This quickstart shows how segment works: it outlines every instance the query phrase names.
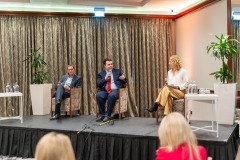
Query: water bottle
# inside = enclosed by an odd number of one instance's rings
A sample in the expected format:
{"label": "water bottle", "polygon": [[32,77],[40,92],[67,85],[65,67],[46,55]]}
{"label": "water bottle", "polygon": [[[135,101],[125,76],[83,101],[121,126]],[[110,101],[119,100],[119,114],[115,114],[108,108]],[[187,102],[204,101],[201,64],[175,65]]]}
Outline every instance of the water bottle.
{"label": "water bottle", "polygon": [[196,83],[194,81],[193,94],[198,94],[198,88]]}
{"label": "water bottle", "polygon": [[12,92],[11,91],[11,87],[9,83],[7,83],[5,91],[6,91],[6,93]]}
{"label": "water bottle", "polygon": [[192,94],[192,81],[189,81],[189,83],[187,89],[187,94]]}
{"label": "water bottle", "polygon": [[196,81],[193,81],[192,86],[192,94],[198,94],[198,91],[197,86],[195,82]]}
{"label": "water bottle", "polygon": [[16,82],[13,87],[14,92],[19,92],[19,86],[17,82]]}

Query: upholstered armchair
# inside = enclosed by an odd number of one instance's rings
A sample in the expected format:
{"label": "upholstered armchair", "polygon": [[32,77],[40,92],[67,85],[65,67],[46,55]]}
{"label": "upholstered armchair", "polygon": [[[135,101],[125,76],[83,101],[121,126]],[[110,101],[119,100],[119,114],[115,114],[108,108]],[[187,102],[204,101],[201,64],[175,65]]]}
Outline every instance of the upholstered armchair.
{"label": "upholstered armchair", "polygon": [[[173,100],[173,106],[172,110],[173,112],[177,112],[181,113],[185,118],[185,100],[183,99],[179,99],[177,100]],[[164,108],[160,107],[158,107],[158,110],[156,112],[156,122],[158,123],[159,116],[161,118],[163,118],[164,114]],[[160,93],[161,89],[162,88],[157,88],[157,95]]]}
{"label": "upholstered armchair", "polygon": [[[122,117],[122,113],[127,112],[127,108],[128,96],[128,88],[126,87],[124,88],[122,88],[118,89],[118,93],[119,97],[116,102],[115,105],[114,109],[112,113],[112,116],[116,114],[118,114],[119,117],[117,118],[121,119]],[[98,105],[96,105],[96,115],[98,118]],[[98,89],[96,92],[97,94]],[[106,103],[107,105],[107,102]]]}
{"label": "upholstered armchair", "polygon": [[[72,117],[72,111],[78,111],[80,114],[80,109],[82,93],[82,89],[81,87],[79,88],[71,88],[70,91],[70,97],[63,100],[61,104],[60,111],[63,112],[67,112],[65,113],[69,112],[71,119]],[[55,111],[55,97],[52,97],[51,100],[51,116],[53,116],[53,112]],[[55,91],[55,88],[52,88],[51,90],[51,94],[52,96]]]}

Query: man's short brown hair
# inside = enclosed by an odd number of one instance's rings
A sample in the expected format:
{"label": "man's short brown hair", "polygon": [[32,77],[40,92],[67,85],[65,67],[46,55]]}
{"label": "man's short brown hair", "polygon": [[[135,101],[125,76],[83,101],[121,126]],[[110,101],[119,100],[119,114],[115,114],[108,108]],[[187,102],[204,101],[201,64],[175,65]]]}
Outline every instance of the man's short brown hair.
{"label": "man's short brown hair", "polygon": [[106,63],[106,61],[111,61],[113,60],[109,58],[105,58],[103,61],[104,66]]}
{"label": "man's short brown hair", "polygon": [[70,67],[73,67],[71,68],[75,69],[74,65],[69,65],[68,64],[67,69]]}

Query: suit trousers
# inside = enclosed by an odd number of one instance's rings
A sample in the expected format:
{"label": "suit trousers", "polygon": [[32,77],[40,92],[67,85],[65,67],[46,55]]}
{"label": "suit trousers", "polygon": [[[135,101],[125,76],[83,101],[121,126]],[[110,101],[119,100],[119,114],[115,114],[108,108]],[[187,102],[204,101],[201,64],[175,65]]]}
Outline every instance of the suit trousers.
{"label": "suit trousers", "polygon": [[63,100],[70,97],[70,93],[65,91],[64,87],[61,85],[57,85],[56,89],[55,98],[55,114],[61,115],[60,114],[60,109],[61,105],[60,105],[62,101]]}
{"label": "suit trousers", "polygon": [[[96,98],[99,110],[99,115],[102,116],[111,117],[111,114],[114,108],[116,101],[118,97],[118,90],[112,90],[111,93],[108,94],[107,91],[101,91],[101,90],[96,94]],[[105,108],[105,104],[107,100],[107,111]]]}
{"label": "suit trousers", "polygon": [[164,86],[158,96],[155,102],[156,103],[160,104],[161,107],[164,107],[164,115],[167,115],[172,112],[172,107],[174,98],[175,99],[183,99],[185,95],[185,90],[179,90],[172,87],[166,86]]}

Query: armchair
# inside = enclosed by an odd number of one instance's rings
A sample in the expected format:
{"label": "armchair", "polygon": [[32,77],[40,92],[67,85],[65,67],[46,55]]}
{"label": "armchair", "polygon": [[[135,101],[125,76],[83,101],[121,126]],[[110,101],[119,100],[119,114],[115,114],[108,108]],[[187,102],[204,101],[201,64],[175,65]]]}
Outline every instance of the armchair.
{"label": "armchair", "polygon": [[[181,113],[185,118],[185,100],[183,99],[177,99],[173,100],[173,106],[172,110],[173,112],[177,112]],[[164,114],[164,108],[160,107],[158,107],[158,110],[156,112],[156,120],[157,124],[158,122],[159,117],[162,118]],[[161,88],[157,88],[157,94],[159,94],[161,90]]]}
{"label": "armchair", "polygon": [[[70,91],[70,97],[63,100],[61,104],[60,110],[65,112],[69,112],[70,116],[71,119],[72,117],[72,111],[76,111],[77,110],[80,114],[80,107],[81,103],[82,91],[81,87],[79,88],[71,88]],[[53,116],[53,112],[55,111],[55,97],[51,97],[51,116]],[[52,96],[55,90],[55,88],[52,88],[51,90],[51,94]]]}
{"label": "armchair", "polygon": [[[119,120],[122,118],[122,113],[127,112],[127,108],[128,96],[128,88],[126,87],[124,88],[119,88],[118,90],[118,94],[119,96],[115,104],[115,106],[112,113],[112,116],[116,114],[118,114],[119,118],[118,116]],[[98,117],[98,105],[96,105],[96,117]],[[98,89],[96,92],[97,94]]]}

